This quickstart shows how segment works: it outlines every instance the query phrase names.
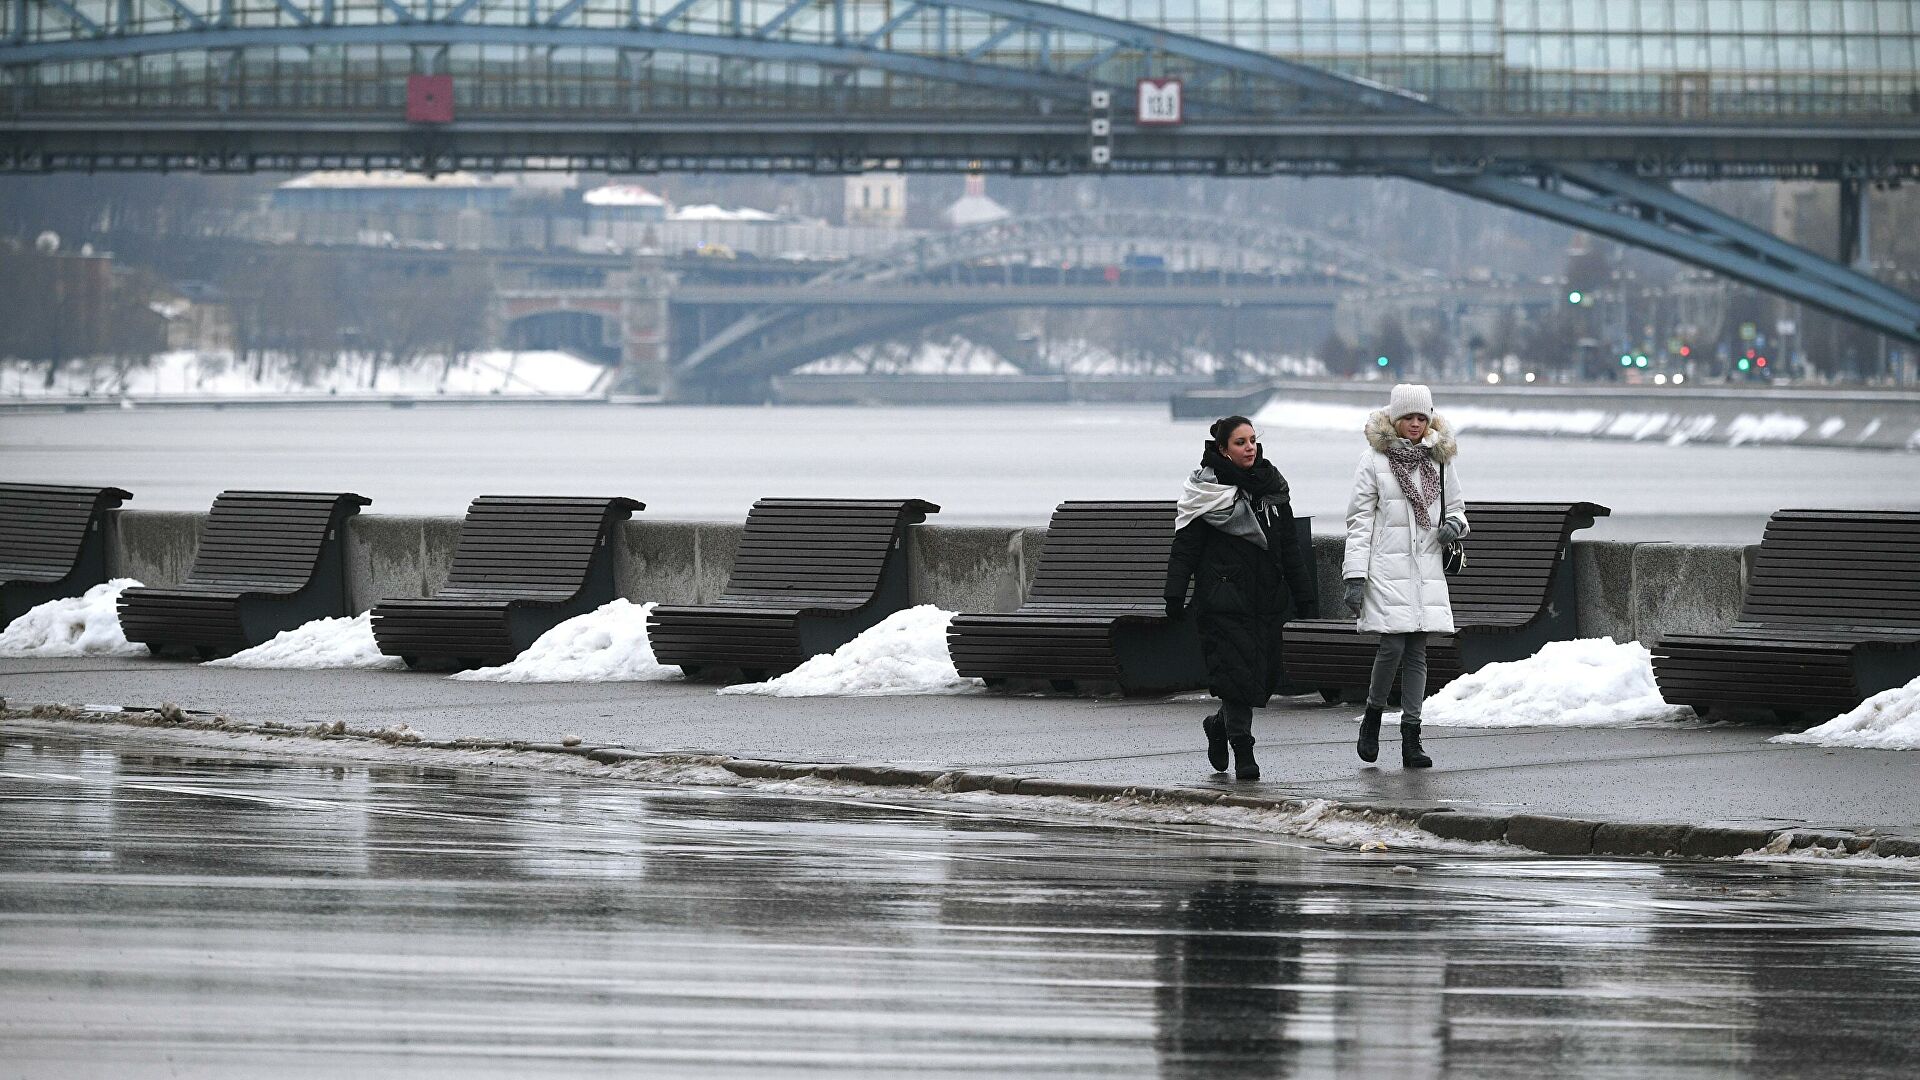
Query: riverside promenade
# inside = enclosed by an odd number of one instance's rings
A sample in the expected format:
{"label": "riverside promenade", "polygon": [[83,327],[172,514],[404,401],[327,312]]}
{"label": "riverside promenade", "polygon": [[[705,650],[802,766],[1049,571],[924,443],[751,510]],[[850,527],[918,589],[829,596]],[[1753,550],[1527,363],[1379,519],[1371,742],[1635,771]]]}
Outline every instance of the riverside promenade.
{"label": "riverside promenade", "polygon": [[[0,660],[0,686],[11,710],[50,704],[133,709],[171,703],[209,720],[216,713],[248,726],[337,724],[357,732],[408,727],[430,744],[465,739],[525,745],[531,749],[599,755],[693,753],[734,757],[740,775],[797,776],[806,770],[768,767],[767,762],[815,766],[821,778],[947,789],[973,787],[1023,794],[1097,795],[1128,787],[1169,790],[1169,797],[1202,802],[1225,795],[1236,803],[1325,799],[1344,807],[1384,811],[1458,839],[1498,839],[1555,854],[1737,854],[1789,829],[1827,844],[1889,855],[1920,855],[1920,787],[1912,784],[1912,759],[1903,753],[1772,744],[1777,727],[1732,725],[1620,729],[1428,728],[1434,770],[1402,772],[1395,742],[1385,743],[1379,767],[1364,766],[1353,754],[1354,708],[1281,698],[1254,719],[1264,780],[1246,784],[1211,775],[1203,759],[1199,720],[1209,709],[1204,697],[1140,700],[997,695],[789,698],[715,695],[713,685],[680,682],[543,684],[459,683],[429,672],[207,669],[180,661],[105,659]],[[322,751],[324,744],[288,738],[286,753]]]}

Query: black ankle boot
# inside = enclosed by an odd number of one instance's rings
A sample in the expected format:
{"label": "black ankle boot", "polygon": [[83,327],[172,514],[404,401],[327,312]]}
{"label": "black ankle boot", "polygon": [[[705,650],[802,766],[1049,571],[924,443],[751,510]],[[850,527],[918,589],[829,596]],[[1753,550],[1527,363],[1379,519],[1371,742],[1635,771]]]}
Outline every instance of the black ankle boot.
{"label": "black ankle boot", "polygon": [[1421,769],[1433,767],[1433,761],[1423,750],[1420,737],[1421,729],[1420,721],[1409,723],[1403,720],[1400,725],[1403,765],[1407,769]]}
{"label": "black ankle boot", "polygon": [[1232,737],[1231,742],[1234,759],[1234,771],[1236,779],[1245,780],[1259,780],[1260,770],[1253,753],[1254,739],[1251,735]]}
{"label": "black ankle boot", "polygon": [[1203,728],[1207,741],[1207,758],[1215,773],[1225,773],[1229,767],[1229,745],[1223,718],[1217,713],[1203,719]]}
{"label": "black ankle boot", "polygon": [[1383,709],[1368,706],[1362,719],[1356,746],[1357,753],[1361,760],[1371,763],[1377,760],[1379,748],[1379,738]]}

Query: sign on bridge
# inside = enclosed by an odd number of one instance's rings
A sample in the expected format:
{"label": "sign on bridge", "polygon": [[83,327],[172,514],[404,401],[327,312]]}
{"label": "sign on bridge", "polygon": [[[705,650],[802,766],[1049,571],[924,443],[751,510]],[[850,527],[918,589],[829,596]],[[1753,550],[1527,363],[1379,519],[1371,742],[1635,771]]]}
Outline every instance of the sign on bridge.
{"label": "sign on bridge", "polygon": [[1137,100],[1136,123],[1140,125],[1177,125],[1183,122],[1182,81],[1176,78],[1158,79],[1143,78],[1137,82]]}

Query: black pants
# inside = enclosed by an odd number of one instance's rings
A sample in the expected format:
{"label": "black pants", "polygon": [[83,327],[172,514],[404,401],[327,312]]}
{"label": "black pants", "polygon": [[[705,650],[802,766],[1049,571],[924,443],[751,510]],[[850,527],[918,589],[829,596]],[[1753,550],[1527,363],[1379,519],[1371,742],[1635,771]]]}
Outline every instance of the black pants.
{"label": "black pants", "polygon": [[1252,705],[1222,698],[1218,714],[1222,718],[1228,738],[1251,737]]}

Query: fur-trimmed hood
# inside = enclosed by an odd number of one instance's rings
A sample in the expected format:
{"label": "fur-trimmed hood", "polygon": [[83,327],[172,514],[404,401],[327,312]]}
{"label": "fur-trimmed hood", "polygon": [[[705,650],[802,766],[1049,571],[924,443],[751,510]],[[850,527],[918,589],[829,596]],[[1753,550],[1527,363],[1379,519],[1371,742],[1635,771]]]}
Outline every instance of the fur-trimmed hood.
{"label": "fur-trimmed hood", "polygon": [[[1435,461],[1441,464],[1447,464],[1457,455],[1458,449],[1451,425],[1437,412],[1430,417],[1430,429],[1420,444],[1431,448]],[[1377,452],[1386,453],[1391,441],[1399,438],[1385,409],[1374,411],[1368,418],[1364,430],[1369,445]]]}

